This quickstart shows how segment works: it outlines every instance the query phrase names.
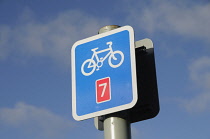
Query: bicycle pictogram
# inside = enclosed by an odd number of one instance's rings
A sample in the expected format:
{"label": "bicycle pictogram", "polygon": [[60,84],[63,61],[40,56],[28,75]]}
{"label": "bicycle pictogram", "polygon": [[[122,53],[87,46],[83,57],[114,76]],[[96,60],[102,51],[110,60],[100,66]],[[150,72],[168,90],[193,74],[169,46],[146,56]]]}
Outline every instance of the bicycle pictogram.
{"label": "bicycle pictogram", "polygon": [[[81,71],[83,75],[88,76],[94,73],[95,69],[97,71],[103,66],[103,62],[108,58],[108,65],[109,63],[110,67],[115,68],[120,67],[124,60],[124,54],[120,51],[119,50],[113,51],[112,46],[113,42],[111,41],[110,41],[106,43],[108,46],[108,48],[99,51],[95,51],[100,48],[97,47],[90,50],[93,52],[93,53],[91,58],[84,61],[81,67]],[[99,58],[98,54],[106,52],[107,51],[108,53],[103,57],[101,57]],[[118,57],[120,58],[117,58]]]}

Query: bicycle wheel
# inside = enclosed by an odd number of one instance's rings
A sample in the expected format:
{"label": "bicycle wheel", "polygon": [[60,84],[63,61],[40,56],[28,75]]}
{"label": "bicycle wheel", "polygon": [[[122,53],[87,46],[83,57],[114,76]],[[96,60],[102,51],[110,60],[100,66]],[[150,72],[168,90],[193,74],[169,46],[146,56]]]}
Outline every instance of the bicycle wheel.
{"label": "bicycle wheel", "polygon": [[96,65],[95,61],[91,59],[88,59],[84,61],[81,67],[81,71],[83,75],[88,76],[92,74],[95,70],[96,69]]}
{"label": "bicycle wheel", "polygon": [[108,61],[109,65],[113,68],[117,68],[118,67],[123,63],[124,59],[124,54],[120,51],[116,50],[118,51],[114,51],[109,57]]}

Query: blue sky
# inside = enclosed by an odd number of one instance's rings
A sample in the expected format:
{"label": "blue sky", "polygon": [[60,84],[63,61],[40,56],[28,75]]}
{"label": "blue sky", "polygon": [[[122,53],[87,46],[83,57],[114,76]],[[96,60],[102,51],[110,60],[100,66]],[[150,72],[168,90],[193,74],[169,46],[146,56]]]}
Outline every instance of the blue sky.
{"label": "blue sky", "polygon": [[85,1],[75,0],[0,0],[0,138],[9,139],[55,139],[59,138],[66,139],[71,139],[92,138],[103,139],[103,132],[96,130],[93,123],[93,119],[78,122],[73,119],[71,115],[71,84],[70,61],[70,50],[74,42],[97,34],[98,30],[105,25],[115,24],[123,26],[128,24],[134,28],[136,41],[146,38],[150,38],[154,42],[158,83],[160,104],[160,113],[156,118],[132,124],[132,135],[133,139],[178,139],[210,139],[209,129],[210,121],[210,51],[210,4],[208,0],[199,1],[193,0],[172,0],[174,1],[162,0],[158,1],[152,0],[145,1],[129,0],[104,1],[96,0]]}

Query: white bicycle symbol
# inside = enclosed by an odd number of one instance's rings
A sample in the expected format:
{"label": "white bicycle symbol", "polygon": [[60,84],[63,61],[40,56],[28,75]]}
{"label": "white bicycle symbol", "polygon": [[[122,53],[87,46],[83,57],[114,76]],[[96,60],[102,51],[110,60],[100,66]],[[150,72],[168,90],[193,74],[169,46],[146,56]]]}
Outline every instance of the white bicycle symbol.
{"label": "white bicycle symbol", "polygon": [[[101,50],[97,52],[96,51],[98,48],[99,47],[91,49],[92,52],[93,50],[93,54],[91,58],[92,59],[88,59],[84,61],[81,67],[81,71],[83,75],[88,76],[92,74],[95,70],[99,70],[103,65],[104,60],[108,58],[108,63],[112,68],[116,68],[120,66],[121,66],[122,62],[123,64],[124,58],[124,54],[120,51],[119,50],[113,51],[112,46],[112,41],[106,43],[109,47],[109,48]],[[100,58],[99,60],[98,54],[105,52],[108,51],[109,51],[106,55],[105,57],[100,57]],[[116,65],[116,61],[113,65],[113,60],[115,61],[120,60],[117,63]],[[116,56],[116,55],[120,55],[118,57],[120,56],[119,60],[118,58]],[[86,68],[90,69],[91,70],[86,70],[85,72],[85,68]],[[94,62],[94,57],[97,60],[95,61]],[[93,68],[91,69],[90,68]]]}

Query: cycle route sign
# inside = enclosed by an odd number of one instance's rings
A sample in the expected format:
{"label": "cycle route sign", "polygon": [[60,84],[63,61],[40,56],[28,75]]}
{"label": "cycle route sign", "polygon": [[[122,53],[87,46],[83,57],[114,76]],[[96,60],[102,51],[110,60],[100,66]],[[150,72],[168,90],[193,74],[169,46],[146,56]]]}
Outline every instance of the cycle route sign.
{"label": "cycle route sign", "polygon": [[72,47],[71,52],[71,59],[72,81],[72,114],[75,120],[82,120],[116,112],[131,108],[136,104],[137,100],[137,92],[136,69],[135,55],[134,36],[134,32],[132,26],[124,26],[105,33],[100,34],[81,40],[77,41]]}

